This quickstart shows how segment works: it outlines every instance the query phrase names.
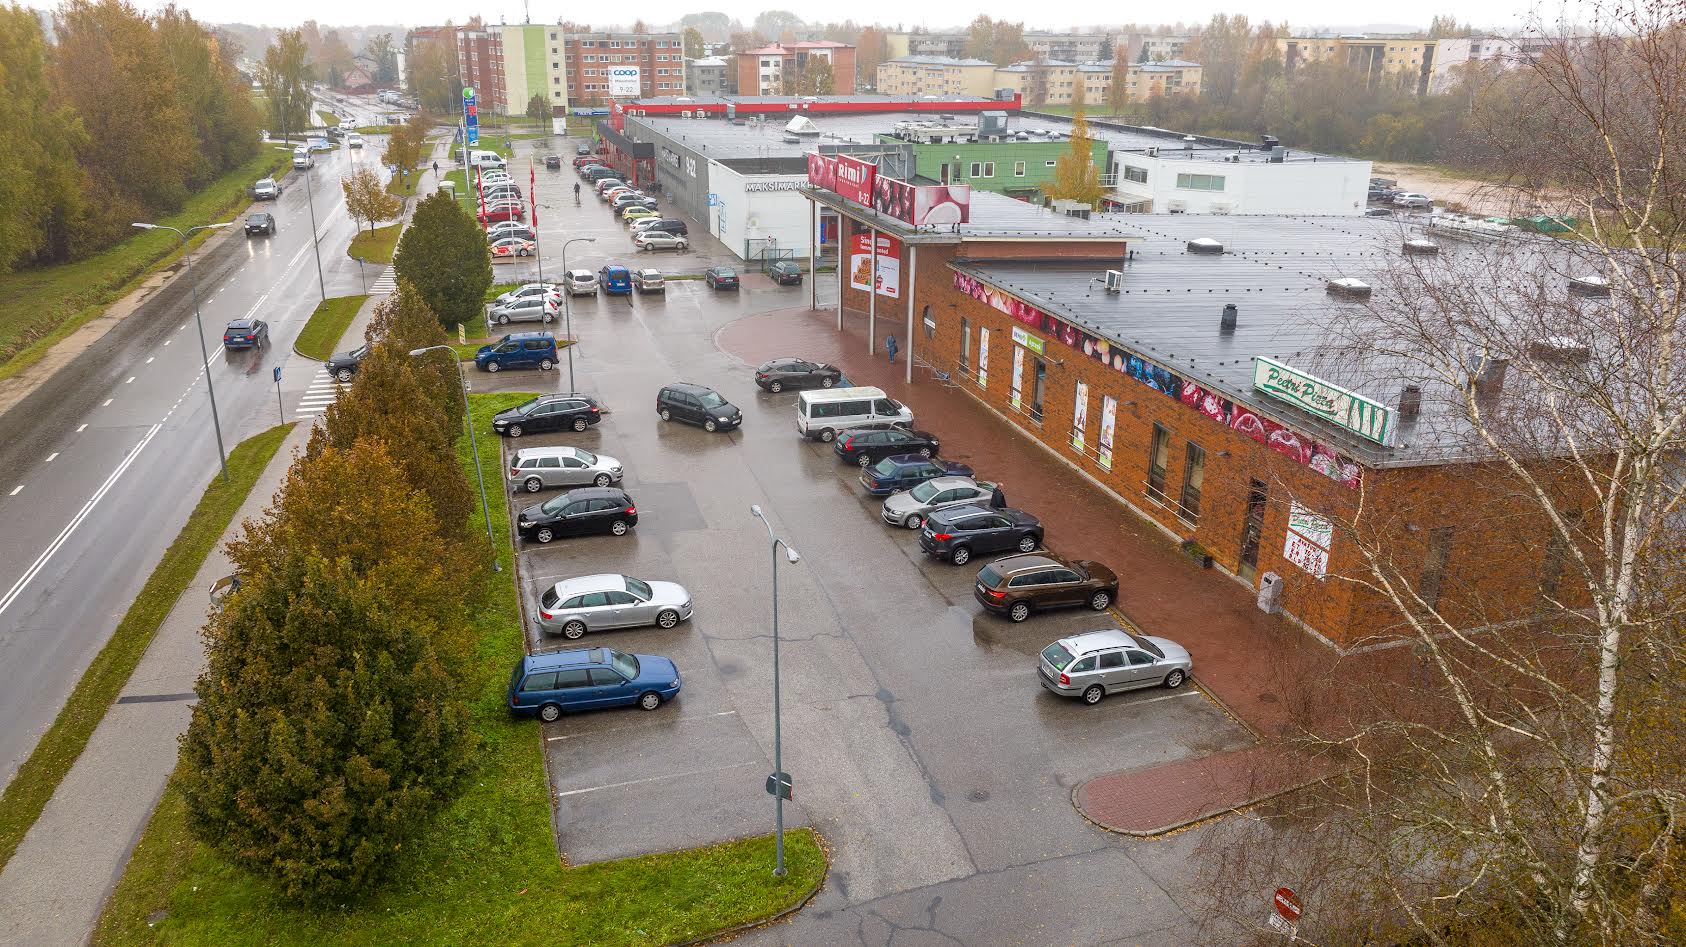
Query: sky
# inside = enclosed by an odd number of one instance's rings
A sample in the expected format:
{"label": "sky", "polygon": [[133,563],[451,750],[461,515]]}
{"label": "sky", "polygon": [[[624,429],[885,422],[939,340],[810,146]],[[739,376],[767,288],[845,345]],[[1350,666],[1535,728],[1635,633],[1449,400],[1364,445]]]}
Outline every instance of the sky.
{"label": "sky", "polygon": [[[937,4],[915,21],[905,0],[850,0],[846,3],[781,2],[776,5],[686,0],[644,0],[615,10],[624,12],[626,25],[639,16],[651,23],[672,22],[685,13],[714,9],[749,23],[765,8],[786,9],[809,21],[844,20],[935,29],[955,27],[979,13],[1025,22],[1028,28],[1060,30],[1100,23],[1175,21],[1203,22],[1215,13],[1241,13],[1256,21],[1286,22],[1295,27],[1361,28],[1367,26],[1426,26],[1433,13],[1455,14],[1460,21],[1507,31],[1519,28],[1534,5],[1526,0],[1457,0],[1424,6],[1355,4],[1348,0],[1197,0],[1173,5],[1132,8],[1083,0],[1038,0],[1031,15],[1022,1],[988,0],[961,5]],[[178,4],[204,23],[241,22],[255,25],[288,26],[313,18],[325,26],[373,24],[431,25],[450,20],[460,23],[478,12],[488,23],[522,23],[528,15],[522,0],[364,0],[351,6],[340,0],[293,0],[285,4],[252,5],[248,0],[178,0]],[[606,17],[594,17],[592,4],[529,0],[532,22],[555,22],[563,16],[599,27],[615,25]],[[139,8],[152,10],[164,5],[158,0],[132,0]],[[28,0],[34,6],[51,7],[50,1]]]}

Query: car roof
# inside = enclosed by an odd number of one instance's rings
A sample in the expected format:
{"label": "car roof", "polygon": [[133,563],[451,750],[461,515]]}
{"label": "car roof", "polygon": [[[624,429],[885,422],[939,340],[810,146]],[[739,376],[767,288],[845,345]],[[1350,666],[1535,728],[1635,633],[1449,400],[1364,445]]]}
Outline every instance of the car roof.
{"label": "car roof", "polygon": [[625,274],[629,274],[629,270],[626,266],[619,264],[606,264],[603,269],[608,275]]}
{"label": "car roof", "polygon": [[578,456],[583,450],[574,446],[555,446],[530,447],[517,450],[515,454],[516,458],[524,458],[550,456]]}
{"label": "car roof", "polygon": [[972,487],[981,486],[973,478],[957,475],[950,476],[939,476],[926,482],[939,489],[946,489],[958,487]]}
{"label": "car roof", "polygon": [[668,390],[676,390],[685,391],[689,393],[704,392],[709,392],[719,394],[713,389],[705,386],[687,382],[675,382],[664,387]]}
{"label": "car roof", "polygon": [[981,516],[994,513],[1004,513],[1009,512],[1004,510],[995,510],[978,505],[967,504],[937,511],[931,514],[930,519],[937,520],[947,523],[955,523]]}
{"label": "car roof", "polygon": [[247,327],[255,323],[256,320],[252,320],[244,318],[239,318],[228,321],[227,325],[229,328],[240,327]]}
{"label": "car roof", "polygon": [[646,277],[653,276],[659,277],[663,275],[658,269],[652,268],[641,268],[636,271],[639,275]]}
{"label": "car roof", "polygon": [[[526,671],[553,670],[566,667],[600,665],[606,664],[611,649],[603,648],[592,648],[588,649],[572,649],[534,654],[525,656],[522,661]],[[642,656],[632,655],[642,663]]]}
{"label": "car roof", "polygon": [[568,276],[572,278],[578,278],[595,279],[595,273],[589,270],[579,269],[568,271]]}
{"label": "car roof", "polygon": [[1061,638],[1057,642],[1075,655],[1084,655],[1098,651],[1121,647],[1135,647],[1137,642],[1123,629],[1102,629]]}
{"label": "car roof", "polygon": [[626,586],[626,576],[619,574],[596,574],[565,579],[554,583],[553,590],[560,596],[564,596],[596,591],[623,590]]}
{"label": "car roof", "polygon": [[1044,553],[1030,553],[1009,556],[995,561],[990,564],[1003,574],[1014,574],[1035,569],[1041,569],[1053,567],[1068,567],[1069,564],[1051,555]]}
{"label": "car roof", "polygon": [[582,487],[566,491],[561,495],[571,501],[582,499],[605,498],[620,498],[629,496],[621,488],[611,487]]}
{"label": "car roof", "polygon": [[554,336],[552,333],[543,331],[529,331],[525,332],[511,333],[498,340],[524,341],[542,339],[548,339],[554,342]]}

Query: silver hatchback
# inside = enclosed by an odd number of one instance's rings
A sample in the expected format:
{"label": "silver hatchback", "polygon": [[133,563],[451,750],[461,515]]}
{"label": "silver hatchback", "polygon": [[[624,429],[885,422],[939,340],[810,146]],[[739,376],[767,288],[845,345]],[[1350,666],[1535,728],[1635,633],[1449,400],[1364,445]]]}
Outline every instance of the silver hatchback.
{"label": "silver hatchback", "polygon": [[589,485],[602,487],[621,482],[624,472],[621,463],[613,457],[596,454],[582,448],[569,446],[523,448],[511,457],[507,480],[512,488],[535,492],[547,488]]}
{"label": "silver hatchback", "polygon": [[671,582],[649,581],[618,574],[601,574],[567,579],[556,583],[542,594],[535,615],[536,624],[545,632],[576,640],[588,631],[653,625],[669,630],[692,614],[691,596],[683,586]]}
{"label": "silver hatchback", "polygon": [[1088,705],[1098,704],[1107,694],[1132,689],[1161,685],[1174,690],[1187,680],[1192,668],[1191,656],[1183,647],[1165,638],[1138,635],[1119,629],[1106,629],[1063,638],[1045,647],[1038,660],[1038,678],[1044,688],[1060,696],[1079,697]]}
{"label": "silver hatchback", "polygon": [[882,505],[881,516],[887,524],[918,530],[931,513],[947,507],[971,504],[987,505],[995,488],[994,483],[974,481],[971,477],[945,476],[925,481],[906,491],[899,491],[886,498]]}

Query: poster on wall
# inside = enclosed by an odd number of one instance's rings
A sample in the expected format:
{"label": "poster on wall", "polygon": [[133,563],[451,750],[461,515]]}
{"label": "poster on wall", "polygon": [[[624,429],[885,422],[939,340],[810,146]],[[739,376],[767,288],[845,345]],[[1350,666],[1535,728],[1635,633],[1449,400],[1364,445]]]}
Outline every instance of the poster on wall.
{"label": "poster on wall", "polygon": [[987,387],[989,344],[989,331],[987,327],[979,327],[978,373],[978,383],[980,387]]}
{"label": "poster on wall", "polygon": [[832,191],[836,191],[836,171],[837,165],[836,158],[811,151],[807,156],[807,175],[809,183],[817,187]]}
{"label": "poster on wall", "polygon": [[1109,396],[1103,396],[1103,400],[1098,441],[1097,456],[1100,466],[1108,470],[1112,470],[1113,450],[1113,442],[1115,430],[1117,401]]}
{"label": "poster on wall", "polygon": [[833,189],[839,195],[862,205],[871,206],[873,200],[874,184],[876,176],[876,164],[848,155],[838,155],[835,160],[835,185]]}
{"label": "poster on wall", "polygon": [[850,284],[852,288],[863,291],[876,290],[878,294],[891,298],[900,298],[900,264],[901,242],[895,238],[884,234],[878,235],[877,250],[877,272],[874,278],[872,263],[873,244],[871,232],[857,232],[851,237]]}
{"label": "poster on wall", "polygon": [[608,93],[612,96],[637,96],[641,94],[641,71],[639,67],[633,66],[614,66],[607,69],[608,79]]}
{"label": "poster on wall", "polygon": [[[869,203],[876,211],[917,226],[944,226],[968,222],[971,191],[970,185],[945,185],[917,186],[904,181],[879,175]],[[841,176],[839,193],[850,196],[841,190]]]}
{"label": "poster on wall", "polygon": [[1086,439],[1087,409],[1089,397],[1087,382],[1077,381],[1075,387],[1076,392],[1075,396],[1071,444],[1077,451],[1081,452],[1085,451]]}
{"label": "poster on wall", "polygon": [[1013,367],[1011,379],[1010,400],[1011,407],[1016,410],[1021,407],[1021,390],[1022,386],[1025,348],[1016,345],[1013,349]]}
{"label": "poster on wall", "polygon": [[1328,519],[1301,505],[1297,502],[1292,502],[1283,556],[1303,570],[1320,579],[1326,576],[1333,533],[1332,524]]}

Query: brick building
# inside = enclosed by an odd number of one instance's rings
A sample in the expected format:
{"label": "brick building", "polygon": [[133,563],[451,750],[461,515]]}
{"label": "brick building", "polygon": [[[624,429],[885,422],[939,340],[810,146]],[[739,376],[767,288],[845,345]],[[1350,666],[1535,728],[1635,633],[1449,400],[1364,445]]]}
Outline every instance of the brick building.
{"label": "brick building", "polygon": [[455,31],[459,71],[465,83],[477,89],[482,109],[490,114],[523,114],[536,94],[550,103],[553,115],[565,115],[570,103],[601,105],[613,100],[684,93],[685,65],[680,34],[568,33],[561,25],[525,24]]}
{"label": "brick building", "polygon": [[[843,318],[868,320],[871,345],[892,331],[901,341],[911,382],[916,364],[970,393],[1061,461],[1089,478],[1197,555],[1252,587],[1279,576],[1281,608],[1309,629],[1342,647],[1388,635],[1394,618],[1380,600],[1342,577],[1362,572],[1354,534],[1344,531],[1363,503],[1384,542],[1401,558],[1420,563],[1419,593],[1470,624],[1491,624],[1495,615],[1527,614],[1553,571],[1545,527],[1522,511],[1500,531],[1471,524],[1470,509],[1492,510],[1493,496],[1475,492],[1485,467],[1453,452],[1455,440],[1414,391],[1328,355],[1321,314],[1348,303],[1330,292],[1330,275],[1372,269],[1401,248],[1398,224],[1341,218],[1151,216],[1129,218],[1126,227],[1059,216],[997,195],[973,192],[968,222],[921,229],[815,186],[808,198],[840,216],[843,247],[879,247],[881,279],[889,260],[894,295],[867,293],[871,282],[845,275],[872,265],[847,258],[838,268]],[[1485,613],[1450,597],[1453,589],[1482,591]]]}
{"label": "brick building", "polygon": [[804,41],[787,44],[773,44],[755,49],[737,52],[732,58],[735,87],[741,95],[778,95],[791,93],[811,61],[820,60],[830,65],[834,85],[828,94],[847,95],[857,90],[856,47],[835,41]]}
{"label": "brick building", "polygon": [[645,34],[619,33],[569,33],[564,35],[562,53],[566,74],[569,100],[579,104],[603,105],[614,99],[622,99],[685,94],[686,86],[686,66],[681,35],[677,33]]}

